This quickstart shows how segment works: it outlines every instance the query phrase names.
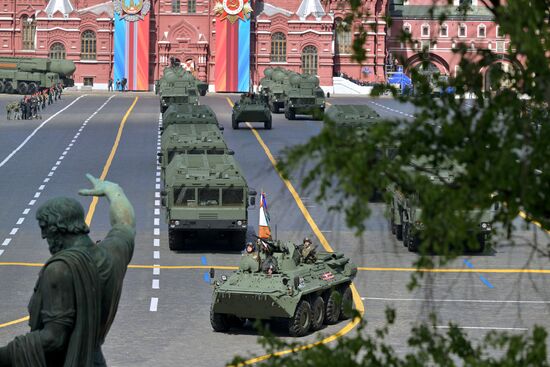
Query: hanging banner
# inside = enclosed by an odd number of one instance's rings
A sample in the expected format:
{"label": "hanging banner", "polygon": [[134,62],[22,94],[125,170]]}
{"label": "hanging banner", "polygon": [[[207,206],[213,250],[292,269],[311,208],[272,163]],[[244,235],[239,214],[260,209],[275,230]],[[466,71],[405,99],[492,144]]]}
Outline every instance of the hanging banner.
{"label": "hanging banner", "polygon": [[253,11],[248,0],[222,0],[222,2],[217,2],[213,9],[216,16],[216,45],[215,68],[215,88],[216,92],[248,92],[250,87],[250,13]]}
{"label": "hanging banner", "polygon": [[115,22],[114,35],[114,73],[113,78],[115,83],[114,88],[119,87],[117,81],[120,81],[121,88],[126,79],[125,90],[145,91],[149,89],[149,13],[151,5],[150,0],[114,0],[114,18]]}

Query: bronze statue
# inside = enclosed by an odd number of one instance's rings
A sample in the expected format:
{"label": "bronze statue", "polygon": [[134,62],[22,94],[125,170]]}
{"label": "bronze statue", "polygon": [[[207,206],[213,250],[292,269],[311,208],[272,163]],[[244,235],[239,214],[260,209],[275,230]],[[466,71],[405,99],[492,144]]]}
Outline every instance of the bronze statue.
{"label": "bronze statue", "polygon": [[134,252],[135,217],[133,208],[121,188],[115,183],[100,180],[87,175],[94,188],[78,191],[81,196],[105,196],[110,204],[110,219],[112,228],[104,240],[96,244],[88,237],[89,229],[84,219],[84,211],[79,202],[74,199],[62,197],[48,200],[38,210],[36,215],[43,237],[47,240],[52,256],[42,268],[28,307],[30,332],[17,337],[5,347],[0,348],[0,366],[27,367],[97,367],[106,365],[101,349],[116,313],[126,270]]}

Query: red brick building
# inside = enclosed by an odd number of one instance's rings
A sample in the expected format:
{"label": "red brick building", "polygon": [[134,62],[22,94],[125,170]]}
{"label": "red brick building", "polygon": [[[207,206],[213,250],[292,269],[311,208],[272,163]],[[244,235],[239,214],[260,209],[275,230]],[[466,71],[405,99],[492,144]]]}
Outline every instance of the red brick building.
{"label": "red brick building", "polygon": [[[404,57],[406,68],[415,67],[420,61],[418,54],[423,45],[429,47],[432,67],[446,74],[455,74],[458,62],[452,51],[457,42],[466,42],[474,49],[484,47],[504,54],[509,42],[495,25],[489,12],[476,0],[472,0],[473,13],[467,17],[460,16],[455,7],[450,7],[451,15],[442,27],[427,14],[433,0],[363,0],[362,12],[368,15],[348,26],[344,22],[350,10],[347,0],[255,0],[253,4],[251,31],[251,77],[253,84],[257,84],[267,66],[279,65],[300,72],[306,71],[318,75],[325,90],[331,90],[334,76],[343,73],[352,78],[366,82],[380,82],[385,80],[385,62],[397,56]],[[113,75],[113,2],[101,0],[0,0],[0,55],[63,58],[76,62],[75,84],[80,87],[88,85],[98,89],[106,89],[109,77]],[[216,0],[151,0],[150,19],[150,86],[157,79],[172,55],[193,66],[197,76],[213,85],[216,43],[215,18],[212,9]],[[351,59],[353,38],[358,34],[360,23],[368,33],[364,45],[366,59],[362,66]],[[412,48],[398,42],[401,29],[409,30],[419,42]],[[385,19],[387,12],[394,18],[391,29],[387,30]]]}

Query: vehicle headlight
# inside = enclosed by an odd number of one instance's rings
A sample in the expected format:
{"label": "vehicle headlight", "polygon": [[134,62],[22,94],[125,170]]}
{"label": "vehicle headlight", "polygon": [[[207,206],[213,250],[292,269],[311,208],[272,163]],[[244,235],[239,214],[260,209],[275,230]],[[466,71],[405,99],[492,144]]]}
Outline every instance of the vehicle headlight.
{"label": "vehicle headlight", "polygon": [[242,225],[242,221],[240,220],[238,220],[237,223],[237,225],[240,225],[238,226]]}
{"label": "vehicle headlight", "polygon": [[483,222],[481,223],[481,227],[483,230],[487,230],[487,231],[491,230],[491,225],[490,223]]}
{"label": "vehicle headlight", "polygon": [[221,279],[223,282],[227,281],[227,276],[226,275],[222,275],[221,278]]}

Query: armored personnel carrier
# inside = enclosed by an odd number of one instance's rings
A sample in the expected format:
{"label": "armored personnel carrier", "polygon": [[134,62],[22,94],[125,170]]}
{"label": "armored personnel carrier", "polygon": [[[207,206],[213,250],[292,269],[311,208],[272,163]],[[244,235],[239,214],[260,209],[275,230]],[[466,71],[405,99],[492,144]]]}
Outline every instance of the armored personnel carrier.
{"label": "armored personnel carrier", "polygon": [[163,130],[172,124],[211,124],[219,127],[217,128],[223,131],[223,126],[219,125],[216,115],[209,105],[175,104],[171,104],[162,115],[162,125],[161,129]]}
{"label": "armored personnel carrier", "polygon": [[163,133],[161,137],[161,152],[158,153],[159,161],[161,168],[161,177],[164,177],[164,172],[166,167],[171,161],[176,154],[223,154],[232,152],[228,148],[218,127],[212,124],[171,124]]}
{"label": "armored personnel carrier", "polygon": [[[396,184],[390,184],[386,189],[391,199],[389,206],[390,227],[392,232],[399,241],[403,241],[403,245],[411,252],[417,252],[421,243],[421,235],[423,230],[422,217],[422,210],[419,205],[420,201],[419,195],[415,193],[410,194],[406,193]],[[479,219],[479,223],[475,227],[470,229],[476,236],[479,246],[477,250],[483,253],[487,241],[491,233],[492,228],[491,224],[493,220],[493,210],[486,210],[476,209],[469,211],[471,218]],[[437,177],[433,176],[429,177],[435,184],[443,184],[443,179],[448,183],[453,181],[453,171],[448,171],[440,170]],[[418,160],[415,165],[423,165],[422,161]]]}
{"label": "armored personnel carrier", "polygon": [[70,77],[76,69],[73,61],[67,60],[54,60],[45,58],[11,57],[0,57],[0,93],[9,93],[32,94],[42,89],[51,87],[60,84],[64,87],[69,87],[74,85],[74,81]]}
{"label": "armored personnel carrier", "polygon": [[[357,272],[357,267],[341,253],[320,252],[314,255],[305,255],[294,243],[277,241],[269,244],[271,248],[270,253],[248,253],[243,256],[238,270],[228,277],[224,276],[215,281],[210,315],[211,325],[215,331],[226,331],[230,328],[242,326],[247,319],[273,320],[286,323],[290,336],[302,336],[319,329],[325,324],[333,324],[350,316],[349,310],[352,303],[352,293],[350,285]],[[267,262],[271,270],[265,271]]]}
{"label": "armored personnel carrier", "polygon": [[162,193],[162,202],[166,209],[166,220],[168,227],[169,246],[171,250],[178,250],[183,248],[187,239],[194,237],[206,232],[210,234],[216,233],[222,238],[229,241],[229,245],[234,248],[242,248],[246,237],[248,222],[248,206],[255,204],[255,192],[250,190],[238,164],[232,155],[224,154],[176,154],[167,166],[165,172],[164,189]]}
{"label": "armored personnel carrier", "polygon": [[264,122],[264,129],[271,129],[272,125],[272,119],[271,112],[265,101],[260,95],[252,94],[242,94],[239,102],[236,102],[233,107],[232,114],[232,129],[239,129],[239,122]]}
{"label": "armored personnel carrier", "polygon": [[294,120],[297,114],[302,114],[311,115],[316,119],[322,119],[325,107],[325,100],[323,91],[319,86],[319,80],[316,76],[310,75],[294,75],[290,77],[290,88],[285,92],[284,107],[285,117],[290,120]]}

